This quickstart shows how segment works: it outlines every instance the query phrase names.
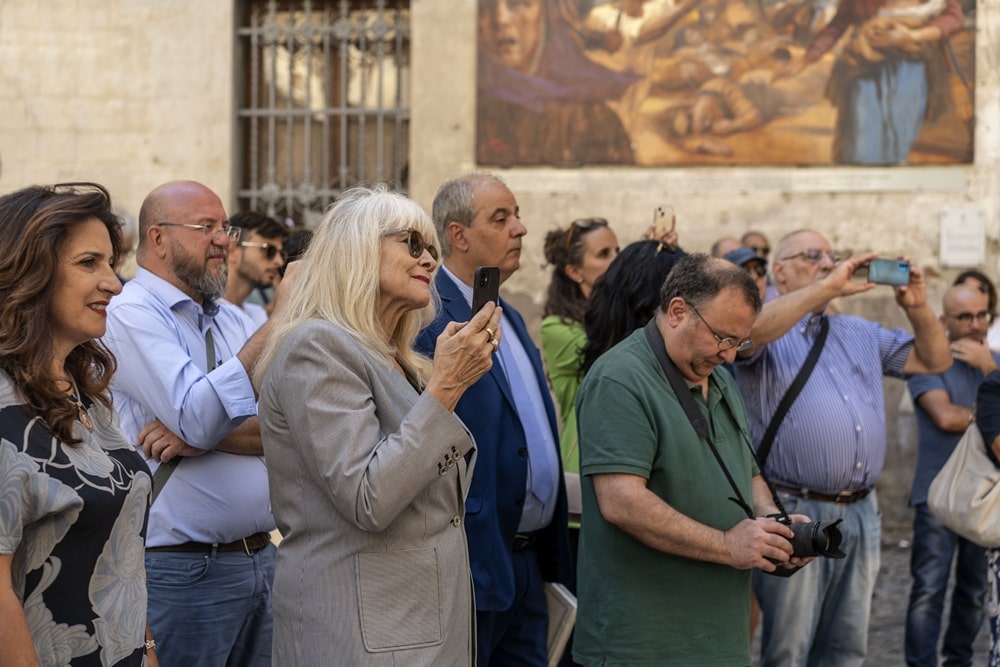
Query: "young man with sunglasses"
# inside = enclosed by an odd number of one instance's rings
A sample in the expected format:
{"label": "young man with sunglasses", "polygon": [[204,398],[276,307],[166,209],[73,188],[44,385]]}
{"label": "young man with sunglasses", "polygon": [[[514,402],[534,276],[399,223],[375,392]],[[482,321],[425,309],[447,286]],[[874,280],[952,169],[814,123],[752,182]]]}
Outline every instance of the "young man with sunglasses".
{"label": "young man with sunglasses", "polygon": [[229,271],[225,299],[243,310],[258,327],[267,321],[268,314],[264,306],[246,300],[254,290],[275,286],[280,279],[280,270],[284,265],[283,243],[288,234],[287,228],[272,218],[260,212],[239,212],[230,217],[229,224],[242,230],[240,239],[230,247],[228,262]]}
{"label": "young man with sunglasses", "polygon": [[880,563],[880,520],[874,487],[884,464],[886,442],[883,376],[900,378],[915,373],[941,373],[951,365],[947,337],[928,304],[921,272],[913,268],[908,285],[895,288],[895,298],[912,326],[913,335],[902,329],[890,330],[857,316],[825,314],[830,299],[871,290],[876,285],[852,280],[852,274],[877,255],[868,253],[839,262],[828,241],[816,231],[799,229],[779,241],[770,270],[780,296],[767,303],[751,334],[754,343],[733,366],[746,405],[754,444],[758,447],[774,414],[822,331],[827,336],[814,368],[780,424],[763,467],[764,475],[774,484],[787,511],[809,515],[815,522],[840,518],[846,559],[826,560],[785,579],[754,572],[754,590],[763,611],[761,667],[860,666],[865,660],[871,600]]}
{"label": "young man with sunglasses", "polygon": [[950,369],[941,374],[916,374],[909,378],[908,385],[914,404],[919,436],[917,463],[909,501],[914,510],[911,568],[912,582],[906,619],[905,654],[906,664],[915,667],[937,666],[939,662],[938,646],[944,618],[944,603],[954,560],[955,578],[940,655],[946,665],[972,665],[973,644],[985,617],[984,596],[987,586],[986,549],[957,535],[940,523],[926,506],[930,483],[950,456],[962,435],[974,420],[974,407],[979,386],[1000,365],[1000,354],[991,351],[986,343],[986,333],[992,320],[988,294],[967,283],[951,287],[945,294],[941,320],[947,332],[954,361]]}

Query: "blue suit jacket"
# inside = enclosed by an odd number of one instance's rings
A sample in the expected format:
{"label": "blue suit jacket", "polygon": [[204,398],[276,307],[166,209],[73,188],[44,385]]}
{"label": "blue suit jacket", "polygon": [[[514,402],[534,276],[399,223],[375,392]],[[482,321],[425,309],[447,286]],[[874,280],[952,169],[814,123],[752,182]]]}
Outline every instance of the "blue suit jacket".
{"label": "blue suit jacket", "polygon": [[[513,401],[512,390],[499,363],[495,361],[492,369],[464,393],[455,411],[472,433],[476,441],[478,456],[466,504],[466,526],[477,611],[503,611],[512,607],[514,599],[514,577],[512,563],[512,544],[519,524],[526,491],[528,464],[525,434]],[[563,476],[560,468],[558,498],[552,523],[538,535],[537,548],[545,580],[569,584],[572,576],[567,527],[567,504]],[[468,321],[472,315],[470,307],[455,284],[441,271],[435,281],[443,305],[435,321],[420,334],[416,345],[424,354],[433,355],[436,339],[449,321]],[[545,405],[554,441],[558,445],[555,413],[544,375],[540,354],[528,334],[521,315],[501,299],[501,305],[514,331],[505,328],[503,336],[517,335],[530,357]]]}

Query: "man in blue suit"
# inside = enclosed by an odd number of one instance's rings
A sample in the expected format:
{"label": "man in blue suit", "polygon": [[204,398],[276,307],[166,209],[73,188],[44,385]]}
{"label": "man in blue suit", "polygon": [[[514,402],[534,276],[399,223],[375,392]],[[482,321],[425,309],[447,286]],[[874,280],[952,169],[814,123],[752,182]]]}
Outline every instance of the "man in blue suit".
{"label": "man in blue suit", "polygon": [[[478,457],[466,505],[466,526],[476,601],[478,663],[481,667],[518,665],[547,666],[546,641],[548,621],[543,582],[569,583],[571,576],[567,528],[567,505],[559,452],[555,413],[543,372],[541,358],[516,310],[501,299],[503,335],[491,370],[466,392],[455,411],[476,438]],[[448,321],[468,321],[471,316],[472,283],[477,266],[498,266],[502,283],[519,268],[522,238],[526,233],[514,195],[499,178],[483,172],[461,176],[442,185],[434,199],[432,214],[442,246],[443,264],[435,282],[443,304],[438,317],[421,335],[417,344],[425,354],[432,354],[435,340]]]}

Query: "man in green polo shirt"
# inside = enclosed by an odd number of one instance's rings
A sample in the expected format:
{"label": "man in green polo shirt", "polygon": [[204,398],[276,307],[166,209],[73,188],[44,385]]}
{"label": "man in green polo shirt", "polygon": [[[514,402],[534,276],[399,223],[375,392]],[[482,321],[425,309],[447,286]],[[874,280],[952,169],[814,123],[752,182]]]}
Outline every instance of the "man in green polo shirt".
{"label": "man in green polo shirt", "polygon": [[[748,273],[724,260],[694,254],[679,261],[665,281],[653,329],[637,331],[602,356],[587,374],[577,399],[584,515],[579,558],[579,610],[573,657],[584,665],[667,665],[731,666],[749,665],[750,570],[803,564],[791,555],[791,530],[772,518],[760,518],[778,511],[752,457],[744,406],[732,377],[717,366],[733,361],[738,351],[749,346],[748,336],[762,305],[758,290]],[[692,407],[705,417],[712,442],[732,480],[732,484],[707,440],[699,436],[668,379],[666,357],[679,374],[678,385],[693,397]],[[657,360],[656,345],[666,350],[664,361]]]}

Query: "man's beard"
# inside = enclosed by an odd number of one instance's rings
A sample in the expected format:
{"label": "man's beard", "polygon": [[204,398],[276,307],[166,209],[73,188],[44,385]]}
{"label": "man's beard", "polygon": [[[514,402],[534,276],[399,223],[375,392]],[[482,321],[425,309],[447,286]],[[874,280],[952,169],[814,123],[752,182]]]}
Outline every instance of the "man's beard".
{"label": "man's beard", "polygon": [[251,271],[243,268],[242,262],[236,269],[236,275],[250,285],[255,289],[265,289],[274,285],[273,279],[269,277],[266,271],[261,271],[255,278],[252,274]]}
{"label": "man's beard", "polygon": [[177,278],[195,292],[201,294],[203,298],[215,300],[224,294],[227,283],[227,268],[225,251],[220,255],[223,259],[218,275],[213,276],[209,271],[206,263],[199,264],[198,260],[178,243],[172,242],[173,263],[172,268]]}

